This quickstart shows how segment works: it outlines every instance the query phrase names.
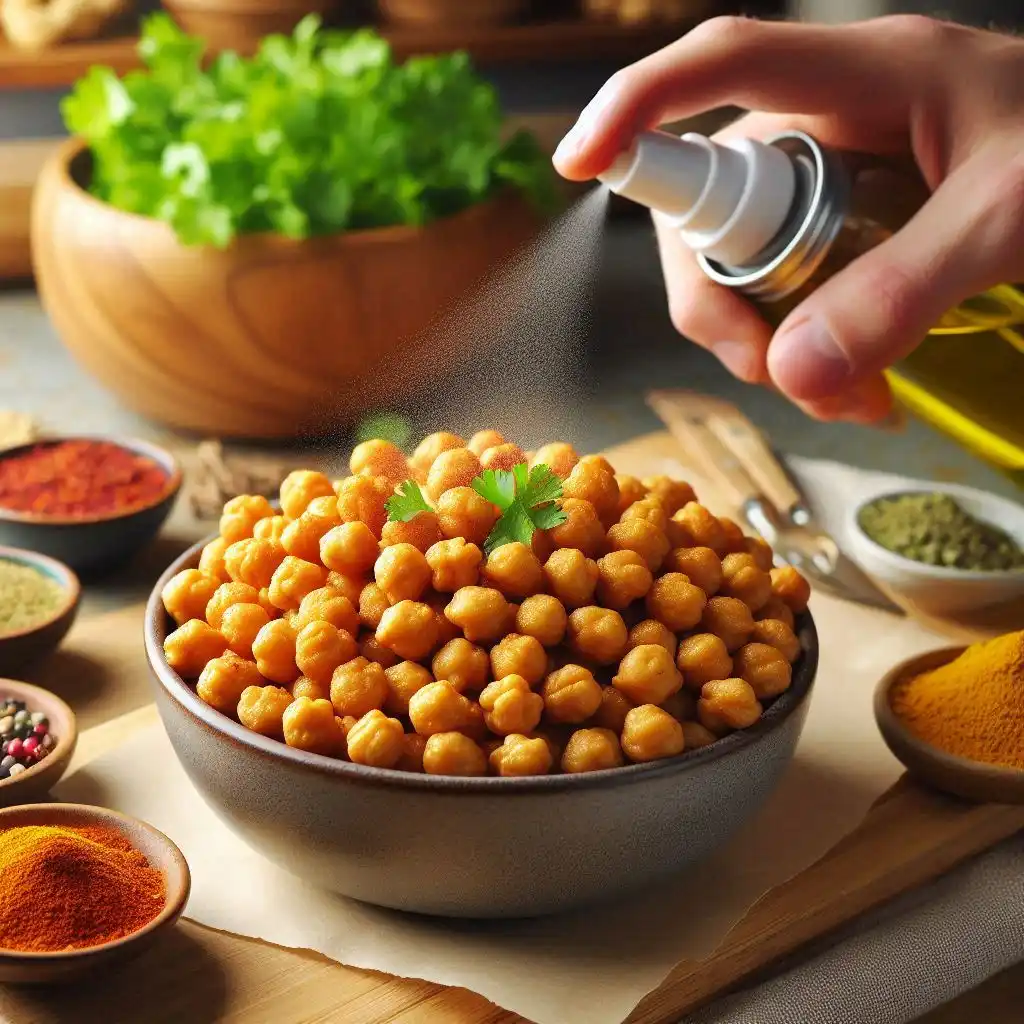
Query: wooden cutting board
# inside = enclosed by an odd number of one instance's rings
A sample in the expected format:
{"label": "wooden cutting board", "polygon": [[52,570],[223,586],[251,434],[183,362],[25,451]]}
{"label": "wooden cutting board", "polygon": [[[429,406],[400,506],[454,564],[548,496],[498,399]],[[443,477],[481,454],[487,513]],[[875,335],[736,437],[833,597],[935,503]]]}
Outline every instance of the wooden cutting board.
{"label": "wooden cutting board", "polygon": [[[207,929],[186,921],[127,971],[92,980],[88,986],[48,991],[0,989],[0,1020],[14,1024],[107,1024],[114,1006],[117,1019],[146,1020],[147,1024],[175,1024],[183,1020],[237,1024],[523,1024],[523,1019],[470,992],[348,968],[311,953],[285,949]],[[631,1014],[629,1024],[675,1024],[684,1014],[769,970],[776,963],[895,896],[931,880],[1024,828],[1024,807],[971,806],[924,789],[904,778],[876,804],[863,823],[821,860],[759,901],[708,960],[682,963]],[[59,657],[38,681],[66,694],[78,711],[85,729],[75,759],[79,765],[111,748],[157,719],[154,707],[147,703],[147,674],[141,639],[142,610],[136,606],[81,621],[70,639],[70,650],[62,664]],[[676,455],[673,441],[659,433],[622,446],[607,454],[624,473],[640,458]],[[1011,1008],[1004,1020],[1017,1020]]]}

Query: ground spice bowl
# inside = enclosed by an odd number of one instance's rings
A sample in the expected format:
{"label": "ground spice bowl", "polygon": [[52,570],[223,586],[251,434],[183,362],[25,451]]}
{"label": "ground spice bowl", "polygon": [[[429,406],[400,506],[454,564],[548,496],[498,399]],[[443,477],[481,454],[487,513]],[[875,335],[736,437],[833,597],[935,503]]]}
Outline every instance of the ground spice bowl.
{"label": "ground spice bowl", "polygon": [[121,832],[163,875],[166,893],[164,906],[160,913],[141,929],[123,938],[94,947],[55,953],[33,953],[0,949],[0,983],[35,985],[69,982],[104,968],[120,964],[142,952],[154,941],[172,927],[181,915],[187,902],[191,883],[189,870],[183,855],[171,840],[148,824],[104,808],[81,805],[53,803],[28,805],[0,811],[0,830],[30,825],[81,826],[104,826]]}
{"label": "ground spice bowl", "polygon": [[63,591],[64,598],[57,609],[44,621],[23,630],[6,634],[0,633],[0,675],[11,675],[17,673],[57,647],[70,629],[77,615],[81,594],[81,586],[76,574],[65,564],[45,555],[12,547],[0,547],[0,559],[18,563],[29,567],[56,581]]}
{"label": "ground spice bowl", "polygon": [[935,788],[955,796],[982,803],[1024,804],[1024,770],[978,762],[948,753],[920,739],[909,730],[891,707],[890,694],[897,682],[946,665],[962,654],[966,648],[959,646],[934,650],[903,661],[886,674],[876,688],[874,699],[874,713],[883,738],[890,750],[912,775]]}
{"label": "ground spice bowl", "polygon": [[0,462],[38,447],[69,441],[97,441],[106,442],[154,461],[166,474],[165,487],[149,503],[126,512],[80,517],[58,517],[18,511],[0,506],[0,544],[41,552],[63,562],[78,573],[92,575],[111,569],[127,561],[157,534],[170,513],[182,484],[182,471],[174,455],[159,446],[136,439],[105,435],[63,435],[48,437],[0,452]]}
{"label": "ground spice bowl", "polygon": [[0,697],[25,702],[29,709],[43,713],[49,721],[50,730],[57,743],[46,757],[15,777],[0,780],[0,808],[29,804],[42,799],[63,776],[75,751],[78,733],[74,712],[64,701],[50,691],[16,680],[0,678]]}

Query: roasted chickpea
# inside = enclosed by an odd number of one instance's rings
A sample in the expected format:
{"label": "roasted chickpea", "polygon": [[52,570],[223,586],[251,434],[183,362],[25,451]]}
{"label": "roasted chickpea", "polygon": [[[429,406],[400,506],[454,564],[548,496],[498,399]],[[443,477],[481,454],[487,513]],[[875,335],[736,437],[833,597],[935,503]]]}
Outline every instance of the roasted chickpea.
{"label": "roasted chickpea", "polygon": [[810,584],[796,569],[790,566],[771,569],[772,592],[774,596],[781,598],[794,614],[800,614],[806,611],[811,593]]}
{"label": "roasted chickpea", "polygon": [[265,682],[255,664],[229,651],[208,661],[202,670],[196,686],[196,693],[208,705],[227,715],[234,715],[243,692],[249,687],[261,687]]}
{"label": "roasted chickpea", "polygon": [[698,717],[701,724],[712,733],[721,735],[730,730],[748,728],[760,718],[762,707],[749,683],[737,677],[707,682],[702,689],[698,705]]}
{"label": "roasted chickpea", "polygon": [[269,588],[269,596],[275,607],[285,611],[298,609],[302,600],[307,594],[324,586],[327,579],[327,570],[317,563],[310,562],[290,555],[284,558],[273,574]]}
{"label": "roasted chickpea", "polygon": [[426,480],[430,469],[435,460],[444,452],[465,447],[465,441],[457,435],[447,432],[437,432],[427,436],[422,440],[414,451],[409,461],[412,470],[416,479],[422,483]]}
{"label": "roasted chickpea", "polygon": [[258,599],[259,606],[263,608],[267,613],[269,618],[273,619],[281,616],[281,611],[274,606],[270,600],[269,593],[269,588],[263,588],[259,590]]}
{"label": "roasted chickpea", "polygon": [[288,524],[288,519],[282,515],[275,515],[262,518],[256,522],[253,528],[253,537],[256,539],[269,541],[279,547],[281,546],[281,540],[285,529]]}
{"label": "roasted chickpea", "polygon": [[366,713],[349,729],[346,739],[347,756],[353,763],[382,768],[393,768],[403,755],[405,748],[403,739],[404,731],[401,723],[397,719],[386,716],[382,711],[375,709]]}
{"label": "roasted chickpea", "polygon": [[746,644],[735,653],[734,664],[735,675],[749,683],[759,701],[769,700],[786,691],[791,684],[792,670],[789,662],[780,651],[769,645],[754,642]]}
{"label": "roasted chickpea", "polygon": [[667,573],[654,582],[646,598],[646,605],[649,615],[664,623],[667,627],[675,632],[681,632],[692,628],[700,622],[707,602],[706,596],[703,590],[691,583],[688,577],[680,573]]}
{"label": "roasted chickpea", "polygon": [[425,488],[429,497],[436,502],[446,490],[457,487],[468,487],[480,472],[480,461],[477,456],[466,448],[456,448],[441,453],[434,461],[428,473]]}
{"label": "roasted chickpea", "polygon": [[742,549],[752,556],[758,568],[769,574],[774,565],[774,553],[772,547],[766,541],[759,537],[745,537]]}
{"label": "roasted chickpea", "polygon": [[519,542],[512,542],[497,547],[490,554],[481,572],[482,581],[487,585],[499,591],[508,598],[523,598],[542,591],[544,584],[544,574],[541,564],[531,548]]}
{"label": "roasted chickpea", "polygon": [[[321,539],[340,523],[336,499],[332,498],[315,498],[305,512],[286,526],[281,538],[281,545],[286,553],[306,561],[319,564]],[[324,508],[325,503],[330,507]]]}
{"label": "roasted chickpea", "polygon": [[625,654],[612,681],[613,686],[620,691],[634,704],[661,704],[682,687],[682,677],[668,651],[660,645],[649,644],[636,647]]}
{"label": "roasted chickpea", "polygon": [[712,633],[700,633],[685,638],[680,642],[676,663],[683,676],[685,685],[698,693],[705,683],[714,680],[728,678],[732,675],[733,662],[725,643],[720,637]]}
{"label": "roasted chickpea", "polygon": [[615,469],[606,457],[596,454],[589,454],[579,457],[579,463],[587,467],[594,469],[599,469],[614,476],[615,474]]}
{"label": "roasted chickpea", "polygon": [[618,736],[610,730],[602,728],[577,729],[569,738],[561,757],[561,769],[567,773],[578,773],[620,767],[624,762]]}
{"label": "roasted chickpea", "polygon": [[340,757],[344,754],[346,742],[345,734],[329,700],[315,700],[302,697],[293,700],[283,713],[282,728],[286,744],[294,748],[333,757]]}
{"label": "roasted chickpea", "polygon": [[161,596],[165,610],[172,616],[177,624],[181,625],[191,619],[205,619],[207,605],[220,585],[219,580],[196,569],[186,569],[176,574],[163,588]]}
{"label": "roasted chickpea", "polygon": [[284,685],[292,683],[300,674],[295,661],[296,647],[296,632],[293,626],[284,619],[270,621],[260,629],[253,642],[252,649],[256,664],[263,676],[272,682]]}
{"label": "roasted chickpea", "polygon": [[244,583],[231,582],[222,584],[215,590],[206,607],[205,614],[206,620],[215,630],[220,628],[225,611],[233,605],[259,603],[259,592],[256,588]]}
{"label": "roasted chickpea", "polygon": [[390,606],[390,602],[382,589],[375,582],[364,586],[359,599],[359,617],[362,624],[370,629],[376,630],[379,626],[384,614]]}
{"label": "roasted chickpea", "polygon": [[462,588],[455,593],[445,610],[445,617],[463,631],[467,640],[475,643],[495,641],[505,634],[509,611],[508,602],[499,591],[488,587],[471,586]]}
{"label": "roasted chickpea", "polygon": [[348,598],[341,595],[329,585],[309,592],[303,598],[292,624],[299,631],[311,622],[320,621],[328,622],[336,628],[346,631],[353,636],[357,634],[360,622],[358,613]]}
{"label": "roasted chickpea", "polygon": [[400,659],[394,652],[380,644],[374,633],[368,633],[359,640],[358,647],[359,654],[368,660],[378,663],[386,670],[398,664]]}
{"label": "roasted chickpea", "polygon": [[579,655],[599,665],[608,665],[618,661],[626,650],[628,633],[625,623],[620,614],[613,610],[591,605],[576,609],[569,616],[567,634],[570,647]]}
{"label": "roasted chickpea", "polygon": [[639,518],[634,518],[612,525],[607,534],[608,547],[613,551],[632,551],[639,555],[652,573],[656,573],[661,567],[670,549],[670,545],[666,535],[648,520]]}
{"label": "roasted chickpea", "polygon": [[568,664],[550,673],[545,680],[542,691],[545,712],[551,721],[573,724],[582,723],[596,714],[602,705],[602,688],[588,669],[578,665]]}
{"label": "roasted chickpea", "polygon": [[638,478],[628,475],[616,474],[616,479],[619,489],[619,498],[618,511],[620,517],[630,506],[646,497],[648,492],[647,488]]}
{"label": "roasted chickpea", "polygon": [[490,679],[490,660],[487,651],[462,637],[457,637],[447,642],[434,656],[432,663],[433,678],[449,681],[458,692],[481,690]]}
{"label": "roasted chickpea", "polygon": [[338,716],[352,715],[359,718],[371,710],[383,708],[390,692],[384,668],[376,662],[372,662],[360,655],[334,668],[330,685],[330,700]]}
{"label": "roasted chickpea", "polygon": [[567,498],[572,498],[589,501],[593,506],[598,518],[606,528],[614,523],[618,517],[619,492],[614,473],[600,465],[581,459],[563,482],[563,495]]}
{"label": "roasted chickpea", "polygon": [[474,701],[469,701],[467,722],[457,730],[481,745],[493,736],[488,729],[482,708]]}
{"label": "roasted chickpea", "polygon": [[547,654],[540,642],[531,636],[512,633],[505,636],[490,652],[490,664],[494,679],[502,679],[508,676],[517,675],[523,677],[531,687],[541,683],[547,670]]}
{"label": "roasted chickpea", "polygon": [[799,658],[801,651],[800,641],[793,632],[792,628],[782,621],[771,619],[756,620],[751,638],[754,642],[769,645],[779,651],[788,662],[793,663]]}
{"label": "roasted chickpea", "polygon": [[406,733],[403,737],[403,746],[402,755],[394,766],[395,770],[417,773],[424,773],[423,757],[427,741],[427,738],[414,733]]}
{"label": "roasted chickpea", "polygon": [[274,515],[274,510],[266,498],[260,495],[240,495],[231,499],[225,504],[219,523],[219,533],[228,545],[252,536],[254,527],[258,520]]}
{"label": "roasted chickpea", "polygon": [[479,697],[479,704],[484,714],[484,720],[488,729],[498,735],[506,735],[531,732],[539,723],[545,707],[544,699],[538,694],[531,691],[528,681],[520,675],[513,674],[497,680],[484,688]]}
{"label": "roasted chickpea", "polygon": [[674,659],[676,654],[677,642],[675,634],[666,626],[656,619],[645,619],[635,624],[629,631],[626,647],[630,650],[638,646],[654,644],[664,647]]}
{"label": "roasted chickpea", "polygon": [[333,591],[338,595],[347,598],[354,608],[358,608],[361,595],[366,583],[366,577],[362,575],[356,576],[344,574],[333,570],[328,572],[327,579],[325,586]]}
{"label": "roasted chickpea", "polygon": [[409,660],[419,660],[428,656],[437,645],[438,627],[434,611],[429,605],[404,599],[388,608],[384,613],[376,630],[376,639],[385,647],[391,650],[401,658]]}
{"label": "roasted chickpea", "polygon": [[709,745],[715,742],[718,737],[698,722],[686,720],[681,722],[686,750],[695,750]]}
{"label": "roasted chickpea", "polygon": [[328,569],[356,577],[366,574],[373,566],[379,554],[379,547],[377,539],[369,527],[363,522],[356,520],[333,527],[321,537],[319,544],[319,555],[322,562]]}
{"label": "roasted chickpea", "polygon": [[589,558],[579,549],[571,548],[560,548],[553,552],[545,564],[543,570],[548,588],[557,599],[567,608],[576,608],[584,606],[592,602],[600,574],[596,562]]}
{"label": "roasted chickpea", "polygon": [[721,638],[730,654],[748,641],[753,631],[754,622],[749,607],[743,602],[735,598],[725,597],[714,597],[707,602],[700,624],[703,631],[713,633]]}
{"label": "roasted chickpea", "polygon": [[548,774],[554,760],[551,751],[544,739],[518,734],[510,734],[505,737],[504,742],[490,753],[489,760],[491,768],[497,775],[505,777],[521,777]]}
{"label": "roasted chickpea", "polygon": [[479,457],[480,466],[482,470],[501,470],[510,471],[516,466],[526,462],[526,457],[521,448],[513,443],[501,443],[485,450]]}
{"label": "roasted chickpea", "polygon": [[335,669],[344,662],[348,662],[356,656],[356,642],[351,633],[337,628],[328,622],[320,620],[311,622],[301,628],[296,637],[295,646],[295,662],[302,675],[321,682],[330,680]]}
{"label": "roasted chickpea", "polygon": [[280,501],[282,512],[290,519],[295,520],[304,512],[314,498],[335,495],[330,479],[322,473],[308,470],[297,470],[288,474],[280,487]]}
{"label": "roasted chickpea", "polygon": [[430,735],[425,744],[423,755],[423,767],[426,774],[456,776],[481,776],[487,774],[487,758],[482,748],[473,740],[459,732],[446,732]]}
{"label": "roasted chickpea", "polygon": [[228,544],[224,537],[218,537],[206,544],[202,550],[199,562],[199,571],[221,582],[230,581],[224,561],[224,557]]}
{"label": "roasted chickpea", "polygon": [[434,590],[444,593],[453,593],[465,586],[471,586],[477,583],[483,555],[477,544],[468,543],[461,537],[436,542],[426,552],[426,561],[431,571],[431,580]]}
{"label": "roasted chickpea", "polygon": [[689,690],[681,689],[657,706],[679,720],[695,720],[697,712],[697,696]]}
{"label": "roasted chickpea", "polygon": [[258,633],[270,620],[270,616],[261,605],[252,603],[231,605],[224,611],[221,621],[220,632],[226,640],[231,651],[243,658],[252,659],[252,646]]}
{"label": "roasted chickpea", "polygon": [[402,661],[386,669],[385,674],[389,691],[383,708],[390,714],[402,716],[408,715],[409,701],[414,694],[434,680],[429,670],[416,662]]}
{"label": "roasted chickpea", "polygon": [[669,572],[684,574],[709,597],[715,596],[722,584],[723,574],[722,561],[712,548],[698,546],[676,548],[670,551],[665,561],[664,568]]}
{"label": "roasted chickpea", "polygon": [[525,598],[517,611],[515,628],[521,634],[534,637],[545,647],[553,647],[560,643],[564,637],[567,625],[567,614],[564,606],[556,597],[545,594],[538,594]]}
{"label": "roasted chickpea", "polygon": [[601,704],[594,716],[592,722],[592,726],[608,729],[617,735],[621,734],[626,715],[633,706],[632,702],[620,691],[613,686],[603,686]]}
{"label": "roasted chickpea", "polygon": [[448,620],[445,615],[445,610],[451,595],[429,592],[424,598],[424,603],[428,604],[433,611],[437,628],[437,636],[435,642],[435,649],[442,647],[451,640],[462,636],[460,629]]}
{"label": "roasted chickpea", "polygon": [[635,707],[628,712],[623,728],[621,739],[622,750],[629,759],[635,762],[645,762],[675,756],[684,751],[685,741],[682,726],[672,715],[651,703]]}
{"label": "roasted chickpea", "polygon": [[642,480],[649,495],[657,498],[665,509],[666,513],[670,516],[689,503],[696,501],[696,495],[691,485],[684,481],[674,480],[665,475],[657,475]]}
{"label": "roasted chickpea", "polygon": [[587,558],[595,558],[604,553],[606,545],[606,531],[593,505],[584,499],[566,497],[561,501],[561,509],[567,518],[565,522],[547,531],[547,535],[557,548],[579,549]]}
{"label": "roasted chickpea", "polygon": [[468,543],[482,546],[495,524],[499,516],[498,509],[468,486],[447,489],[437,501],[437,511],[440,529],[444,537],[449,539],[462,538]]}
{"label": "roasted chickpea", "polygon": [[437,514],[431,511],[424,511],[417,514],[411,519],[405,522],[399,521],[390,521],[384,524],[381,537],[382,545],[387,546],[402,544],[410,544],[424,553],[442,537]]}
{"label": "roasted chickpea", "polygon": [[726,539],[725,532],[718,520],[707,508],[695,501],[691,501],[674,513],[670,520],[668,534],[673,547],[692,547],[697,546],[708,547],[715,551],[720,557],[726,553]]}
{"label": "roasted chickpea", "polygon": [[772,588],[771,576],[757,567],[753,556],[744,552],[728,554],[722,560],[722,574],[723,578],[720,593],[724,596],[733,597],[743,601],[752,611],[756,611],[766,603],[771,596]]}
{"label": "roasted chickpea", "polygon": [[245,688],[240,695],[236,711],[239,722],[250,730],[262,735],[283,740],[283,713],[294,699],[288,690],[280,687],[255,684]]}
{"label": "roasted chickpea", "polygon": [[246,538],[230,545],[226,550],[224,556],[225,567],[232,580],[248,584],[258,589],[269,587],[274,572],[280,564],[286,553],[284,549],[271,541],[252,538]]}
{"label": "roasted chickpea", "polygon": [[405,456],[397,446],[387,440],[375,439],[362,442],[354,448],[350,458],[349,467],[352,475],[368,475],[372,477],[382,477],[397,485],[409,477],[409,465]]}
{"label": "roasted chickpea", "polygon": [[479,457],[487,450],[494,447],[505,444],[506,440],[500,432],[494,429],[485,429],[475,433],[470,439],[466,446],[471,451]]}
{"label": "roasted chickpea", "polygon": [[376,538],[380,538],[387,519],[386,501],[393,495],[394,487],[386,478],[363,476],[348,477],[340,486],[337,500],[339,514],[343,523],[362,522],[367,526]]}
{"label": "roasted chickpea", "polygon": [[788,605],[780,598],[774,595],[769,600],[755,615],[755,620],[774,620],[782,622],[792,630],[795,630],[795,615]]}
{"label": "roasted chickpea", "polygon": [[472,711],[472,702],[461,694],[446,679],[427,684],[412,694],[409,700],[409,719],[415,731],[422,735],[457,731],[471,723]]}
{"label": "roasted chickpea", "polygon": [[668,536],[670,520],[661,500],[649,495],[632,503],[621,513],[619,523],[625,523],[640,520],[648,522],[662,533]]}
{"label": "roasted chickpea", "polygon": [[727,517],[718,517],[725,539],[725,550],[727,554],[734,553],[746,553],[746,538],[740,526],[733,520]]}
{"label": "roasted chickpea", "polygon": [[603,556],[597,563],[599,574],[597,589],[598,600],[606,607],[624,611],[633,602],[644,597],[652,586],[653,576],[646,562],[642,556],[631,550],[618,550]]}
{"label": "roasted chickpea", "polygon": [[330,682],[319,682],[300,676],[291,686],[291,693],[293,698],[305,697],[311,700],[323,699],[330,700]]}
{"label": "roasted chickpea", "polygon": [[533,533],[530,545],[531,549],[542,565],[543,565],[554,551],[556,547],[548,532],[537,528]]}
{"label": "roasted chickpea", "polygon": [[383,549],[374,566],[374,575],[377,583],[387,596],[391,605],[403,601],[417,601],[431,582],[431,569],[424,554],[410,544],[399,544]]}
{"label": "roasted chickpea", "polygon": [[552,442],[542,446],[534,453],[530,463],[531,467],[539,465],[545,465],[558,477],[563,480],[568,477],[580,459],[572,445],[564,442]]}

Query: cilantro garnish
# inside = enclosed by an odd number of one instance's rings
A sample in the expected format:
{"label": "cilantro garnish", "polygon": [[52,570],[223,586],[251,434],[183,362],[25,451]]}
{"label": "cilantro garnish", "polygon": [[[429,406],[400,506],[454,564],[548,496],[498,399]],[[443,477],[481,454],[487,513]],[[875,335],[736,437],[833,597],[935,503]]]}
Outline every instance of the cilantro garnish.
{"label": "cilantro garnish", "polygon": [[530,546],[534,531],[550,529],[566,521],[566,515],[556,503],[562,497],[562,485],[558,477],[545,465],[535,465],[531,471],[524,462],[515,466],[512,471],[500,470],[487,470],[474,480],[471,485],[476,492],[499,508],[501,515],[485,542],[485,550],[488,554],[496,548],[508,543],[519,542]]}
{"label": "cilantro garnish", "polygon": [[419,485],[416,481],[409,479],[400,484],[396,490],[395,494],[386,501],[385,505],[389,521],[408,522],[423,512],[429,512],[434,511],[425,498]]}

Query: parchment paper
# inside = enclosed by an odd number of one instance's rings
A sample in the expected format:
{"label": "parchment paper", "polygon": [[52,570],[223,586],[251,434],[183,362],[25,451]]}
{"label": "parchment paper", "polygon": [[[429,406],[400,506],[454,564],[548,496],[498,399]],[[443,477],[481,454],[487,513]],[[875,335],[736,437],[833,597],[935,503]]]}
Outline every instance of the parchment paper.
{"label": "parchment paper", "polygon": [[[861,820],[870,806],[902,773],[877,734],[871,711],[873,685],[895,661],[937,645],[940,639],[908,621],[821,595],[811,602],[822,640],[821,666],[809,716],[793,765],[764,811],[713,859],[674,884],[621,904],[543,921],[487,924],[424,920],[320,893],[265,861],[220,824],[189,783],[160,727],[151,728],[67,778],[56,791],[60,799],[104,804],[151,822],[178,842],[191,866],[194,888],[186,916],[202,924],[290,947],[313,949],[349,965],[471,989],[539,1024],[618,1024],[680,959],[707,956],[758,897],[819,858]],[[825,524],[836,523],[848,501],[891,484],[894,478],[859,474],[840,466],[800,462],[795,468]],[[629,467],[634,473],[684,470],[657,458],[651,465]]]}

